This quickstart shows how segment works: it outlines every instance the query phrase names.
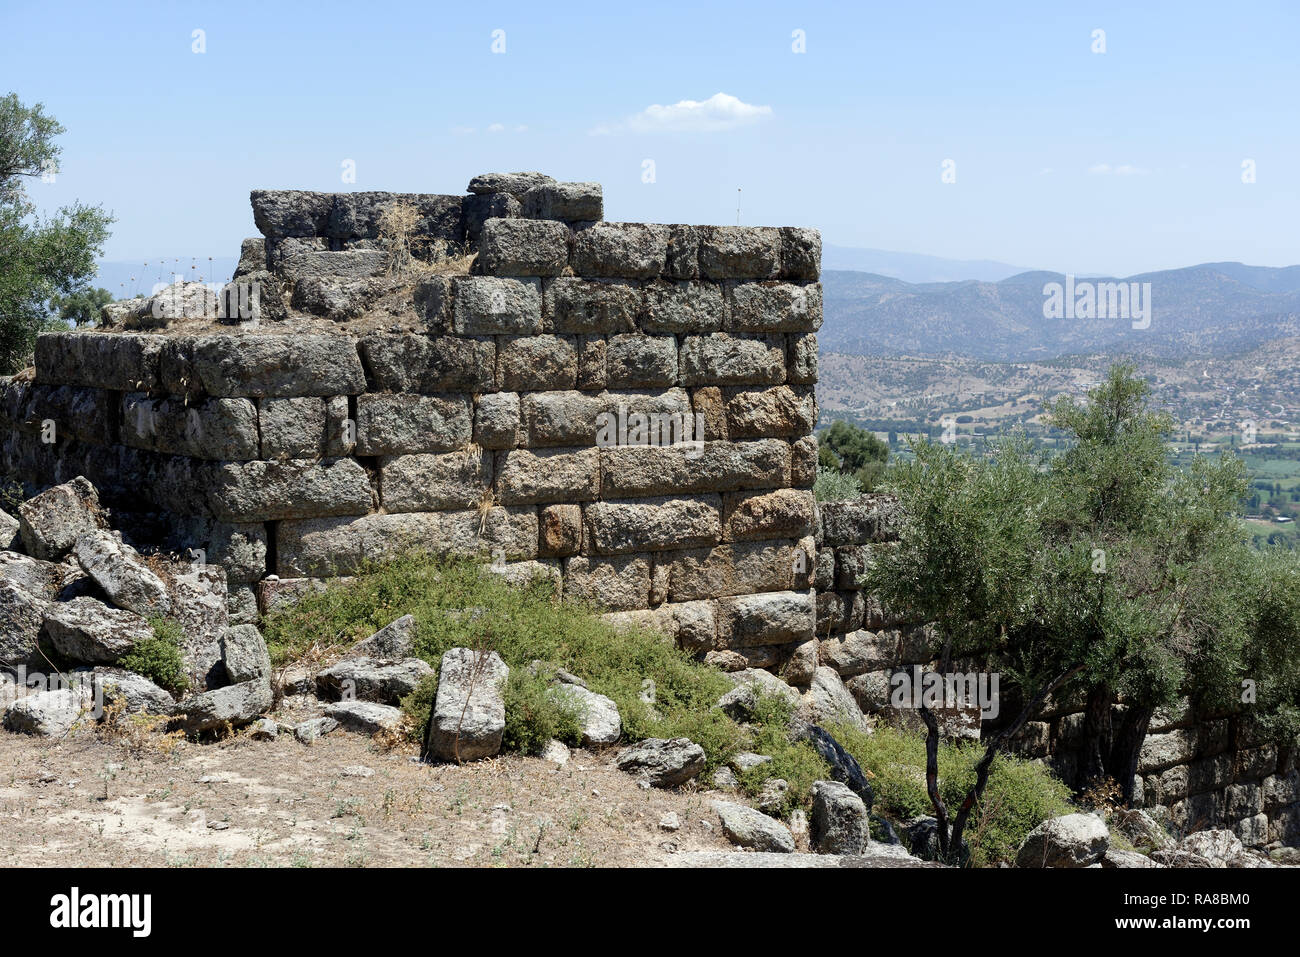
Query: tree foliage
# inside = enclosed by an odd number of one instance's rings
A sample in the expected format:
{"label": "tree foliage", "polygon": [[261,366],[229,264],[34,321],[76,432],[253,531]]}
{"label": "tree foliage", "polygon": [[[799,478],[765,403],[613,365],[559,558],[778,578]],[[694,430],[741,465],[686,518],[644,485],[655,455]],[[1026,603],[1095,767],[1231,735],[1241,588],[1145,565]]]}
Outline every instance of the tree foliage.
{"label": "tree foliage", "polygon": [[824,469],[837,470],[854,477],[864,491],[872,491],[879,482],[889,458],[889,445],[871,432],[842,420],[837,420],[819,434],[819,466]]}
{"label": "tree foliage", "polygon": [[[80,295],[96,272],[95,261],[108,234],[111,218],[99,208],[76,203],[48,216],[40,216],[26,193],[24,179],[57,172],[57,161],[61,151],[55,140],[65,129],[38,104],[26,108],[13,93],[0,98],[0,375],[17,370],[29,360],[36,333],[58,321],[56,300]],[[86,305],[80,300],[73,300],[74,309]]]}

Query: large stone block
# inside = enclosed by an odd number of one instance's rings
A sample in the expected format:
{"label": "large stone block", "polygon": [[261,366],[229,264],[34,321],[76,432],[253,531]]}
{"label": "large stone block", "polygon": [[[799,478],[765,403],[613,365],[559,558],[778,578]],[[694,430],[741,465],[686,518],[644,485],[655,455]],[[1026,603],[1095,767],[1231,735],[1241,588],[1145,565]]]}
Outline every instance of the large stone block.
{"label": "large stone block", "polygon": [[647,284],[645,291],[645,315],[641,322],[641,329],[651,333],[692,334],[707,334],[723,330],[726,308],[721,286],[715,283],[690,281],[658,281]]}
{"label": "large stone block", "polygon": [[46,429],[48,422],[53,424],[53,437],[57,440],[71,438],[84,442],[104,445],[113,443],[117,435],[118,409],[118,394],[104,390],[69,386],[55,387],[24,383],[21,392],[15,390],[15,396],[21,394],[27,401],[15,403],[14,415],[8,419],[17,427],[24,427],[33,431]]}
{"label": "large stone block", "polygon": [[787,338],[787,378],[790,383],[803,384],[814,384],[818,379],[818,348],[816,335],[812,333],[790,334]]}
{"label": "large stone block", "polygon": [[365,391],[365,378],[355,342],[346,336],[322,334],[241,334],[203,336],[195,340],[192,347],[193,377],[209,395],[259,397],[352,395]]}
{"label": "large stone block", "polygon": [[719,333],[705,336],[686,336],[680,351],[680,381],[685,385],[768,385],[783,384],[786,375],[785,338],[780,335],[743,336]]}
{"label": "large stone block", "polygon": [[409,513],[405,514],[378,514],[281,522],[276,528],[277,574],[283,579],[347,576],[357,573],[370,561],[380,561],[414,550],[435,551],[441,539],[441,516],[436,513]]}
{"label": "large stone block", "polygon": [[642,290],[634,283],[616,280],[593,280],[566,277],[552,280],[546,284],[544,296],[544,316],[547,329],[556,333],[603,334],[635,331],[640,316],[644,308]]}
{"label": "large stone block", "polygon": [[721,496],[708,495],[697,498],[653,498],[631,501],[604,501],[590,503],[584,507],[585,539],[589,551],[595,554],[618,554],[632,552],[688,548],[717,544],[721,537]]}
{"label": "large stone block", "polygon": [[590,448],[577,450],[563,449],[527,450],[517,449],[499,453],[496,474],[498,501],[505,505],[576,501],[589,501],[597,498],[601,490],[601,449]]}
{"label": "large stone block", "polygon": [[333,194],[296,190],[253,190],[250,195],[255,224],[264,237],[272,240],[287,237],[309,237],[324,234],[334,199]]}
{"label": "large stone block", "polygon": [[806,561],[801,565],[798,559],[798,546],[787,542],[754,542],[722,545],[718,547],[686,550],[668,555],[659,556],[657,568],[666,568],[669,576],[668,599],[673,602],[686,602],[717,597],[776,591],[787,591],[810,587]]}
{"label": "large stone block", "polygon": [[625,555],[605,558],[577,556],[566,559],[564,565],[564,592],[566,598],[587,603],[613,611],[621,611],[646,608],[649,603],[651,583],[651,559],[643,555]]}
{"label": "large stone block", "polygon": [[816,609],[812,592],[787,591],[722,598],[718,600],[719,642],[722,647],[738,648],[802,642],[814,636]]}
{"label": "large stone block", "polygon": [[558,390],[575,388],[577,378],[576,338],[570,336],[536,335],[517,337],[500,337],[498,348],[498,381],[501,389],[507,391]]}
{"label": "large stone block", "polygon": [[516,392],[497,392],[479,396],[475,410],[473,441],[484,448],[495,449],[511,449],[518,443],[520,435],[520,398]]}
{"label": "large stone block", "polygon": [[541,507],[539,515],[540,539],[539,546],[540,554],[548,556],[565,557],[576,554],[581,550],[583,541],[583,526],[582,507],[577,504],[554,504]]}
{"label": "large stone block", "polygon": [[[321,455],[326,441],[327,425],[327,400],[317,397],[283,397],[258,400],[258,420],[261,442],[261,459],[291,458],[309,458]],[[227,399],[215,401],[234,402],[245,400]]]}
{"label": "large stone block", "polygon": [[766,439],[750,442],[705,442],[698,455],[684,447],[628,446],[600,450],[602,461],[602,495],[609,498],[783,487],[789,485],[790,465],[790,445],[780,439]]}
{"label": "large stone block", "polygon": [[621,334],[608,337],[606,357],[608,386],[612,388],[659,387],[674,385],[678,377],[677,339],[672,336],[651,336],[636,334]]}
{"label": "large stone block", "polygon": [[472,439],[471,398],[464,395],[371,394],[358,396],[355,451],[361,456],[385,456],[429,452],[443,452],[464,448]]}
{"label": "large stone block", "polygon": [[207,459],[245,461],[259,458],[258,410],[250,400],[241,398],[212,398],[192,404],[175,397],[151,398],[143,393],[128,393],[122,397],[121,442],[131,447]]}
{"label": "large stone block", "polygon": [[774,437],[800,437],[811,433],[817,418],[817,406],[814,392],[811,388],[791,387],[782,385],[764,389],[726,389],[723,394],[726,399],[727,433],[730,439]]}
{"label": "large stone block", "polygon": [[820,514],[821,536],[818,543],[828,546],[860,544],[886,540],[886,512],[892,503],[886,496],[865,496],[854,500],[818,503],[818,509]]}
{"label": "large stone block", "polygon": [[52,332],[38,335],[35,348],[36,382],[40,384],[85,386],[120,391],[145,391],[158,387],[159,357],[164,339],[159,335],[99,332]]}
{"label": "large stone block", "polygon": [[371,511],[375,504],[368,473],[352,459],[320,460],[294,459],[274,462],[214,463],[206,478],[208,508],[216,518],[230,522],[254,522],[326,516],[357,515]]}
{"label": "large stone block", "polygon": [[485,221],[480,238],[479,264],[486,274],[496,276],[559,276],[568,264],[569,230],[563,223],[545,220],[496,218]]}
{"label": "large stone block", "polygon": [[458,335],[532,335],[541,332],[541,286],[539,280],[507,278],[488,276],[470,276],[453,278],[451,285],[454,300],[451,309],[451,328]]}
{"label": "large stone block", "polygon": [[524,443],[530,447],[547,446],[586,446],[595,444],[599,427],[598,417],[609,410],[610,403],[606,394],[596,394],[574,391],[555,391],[529,394],[523,397],[521,407]]}
{"label": "large stone block", "polygon": [[427,393],[458,391],[485,393],[494,390],[496,358],[496,341],[492,338],[465,338],[453,336],[394,335],[376,334],[360,339],[359,348],[373,391]]}
{"label": "large stone block", "polygon": [[522,194],[523,215],[539,219],[569,222],[595,222],[603,219],[603,192],[601,184],[592,182],[576,182],[560,183],[552,182],[535,185]]}
{"label": "large stone block", "polygon": [[821,327],[823,312],[821,283],[794,284],[787,283],[745,282],[736,284],[729,289],[726,330],[731,332],[750,333],[784,332],[793,333],[814,333]]}
{"label": "large stone block", "polygon": [[808,490],[780,489],[772,492],[730,493],[724,497],[724,539],[731,541],[777,538],[802,538],[813,533],[815,505],[812,493]]}
{"label": "large stone block", "polygon": [[638,223],[612,223],[598,222],[576,230],[571,260],[574,272],[579,276],[645,279],[659,276],[665,270],[669,229],[664,226]]}
{"label": "large stone block", "polygon": [[500,751],[505,725],[504,693],[510,670],[496,652],[453,647],[443,655],[440,666],[438,688],[425,742],[424,757],[460,762],[493,756]]}
{"label": "large stone block", "polygon": [[701,276],[711,279],[774,279],[780,273],[780,235],[777,229],[768,227],[716,226],[712,227],[699,227],[700,237],[699,255]]}
{"label": "large stone block", "polygon": [[495,506],[484,511],[477,508],[468,510],[445,512],[441,515],[441,536],[438,542],[427,547],[439,552],[445,551],[463,555],[478,555],[491,557],[495,565],[507,561],[528,561],[538,557],[539,523],[536,509],[530,506]]}
{"label": "large stone block", "polygon": [[793,280],[814,280],[819,279],[822,248],[820,233],[816,229],[796,227],[780,227],[781,277]]}
{"label": "large stone block", "polygon": [[440,454],[410,454],[384,460],[381,469],[381,502],[387,512],[433,511],[472,508],[490,497],[492,481],[492,451],[464,450]]}

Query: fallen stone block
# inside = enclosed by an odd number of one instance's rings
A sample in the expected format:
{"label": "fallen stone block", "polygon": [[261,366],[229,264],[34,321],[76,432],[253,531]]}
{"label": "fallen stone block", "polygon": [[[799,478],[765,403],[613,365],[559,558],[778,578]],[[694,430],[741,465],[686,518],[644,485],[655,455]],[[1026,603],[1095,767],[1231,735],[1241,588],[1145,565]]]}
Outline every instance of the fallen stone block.
{"label": "fallen stone block", "polygon": [[401,699],[415,690],[423,679],[434,674],[433,670],[423,659],[413,658],[390,662],[369,658],[348,658],[318,673],[316,679],[317,689],[328,696],[377,702],[396,705]]}
{"label": "fallen stone block", "polygon": [[167,615],[171,608],[171,601],[164,581],[146,566],[133,549],[106,531],[93,531],[78,537],[73,550],[79,564],[103,591],[115,606],[148,617]]}
{"label": "fallen stone block", "polygon": [[617,766],[622,770],[634,775],[650,786],[662,788],[678,787],[698,775],[705,768],[706,756],[702,747],[686,738],[680,737],[671,739],[648,738],[620,751],[616,759]]}
{"label": "fallen stone block", "polygon": [[453,647],[444,654],[440,666],[437,694],[424,745],[423,758],[462,762],[493,756],[500,751],[505,724],[504,689],[510,669],[496,652]]}
{"label": "fallen stone block", "polygon": [[723,801],[714,801],[710,804],[719,817],[724,835],[734,844],[761,852],[793,853],[795,849],[794,839],[787,827],[779,821],[745,805]]}
{"label": "fallen stone block", "polygon": [[273,705],[273,693],[269,680],[258,679],[196,694],[184,699],[174,709],[187,730],[195,732],[209,730],[225,725],[236,727],[248,724],[271,709]]}
{"label": "fallen stone block", "polygon": [[81,535],[97,530],[104,525],[97,492],[89,480],[79,476],[70,482],[53,487],[18,505],[20,532],[25,549],[30,556],[49,561],[58,561],[68,553]]}
{"label": "fallen stone block", "polygon": [[112,664],[133,649],[136,644],[153,636],[153,629],[144,618],[134,612],[109,607],[91,597],[80,597],[68,602],[52,604],[45,617],[45,630],[56,650],[75,662],[90,664]]}

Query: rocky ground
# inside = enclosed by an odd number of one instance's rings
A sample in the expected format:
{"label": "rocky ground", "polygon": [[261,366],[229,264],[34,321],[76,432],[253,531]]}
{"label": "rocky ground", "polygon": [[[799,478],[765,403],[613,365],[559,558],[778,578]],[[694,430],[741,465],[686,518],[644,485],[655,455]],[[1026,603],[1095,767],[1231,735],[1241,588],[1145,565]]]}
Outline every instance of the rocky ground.
{"label": "rocky ground", "polygon": [[462,766],[419,764],[413,746],[384,750],[362,735],[337,732],[305,746],[286,734],[265,742],[240,734],[217,744],[198,744],[154,733],[135,742],[88,731],[55,741],[0,734],[0,862],[5,866],[630,866],[673,865],[680,854],[705,851],[739,853],[724,837],[709,802],[724,795],[703,790],[644,789],[613,765],[614,752],[574,751],[563,766],[542,759],[507,755]]}

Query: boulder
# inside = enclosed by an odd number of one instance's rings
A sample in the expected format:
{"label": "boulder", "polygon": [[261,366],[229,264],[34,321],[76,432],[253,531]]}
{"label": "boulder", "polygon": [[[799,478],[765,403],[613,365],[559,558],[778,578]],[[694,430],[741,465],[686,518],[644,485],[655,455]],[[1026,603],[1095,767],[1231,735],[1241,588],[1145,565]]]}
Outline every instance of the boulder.
{"label": "boulder", "polygon": [[1164,866],[1139,853],[1109,846],[1101,860],[1102,867],[1108,869],[1123,869],[1160,868]]}
{"label": "boulder", "polygon": [[228,680],[235,683],[271,678],[272,671],[269,653],[262,634],[256,626],[247,624],[229,627],[223,633],[220,644],[222,658]]}
{"label": "boulder", "polygon": [[621,717],[615,702],[609,698],[591,691],[583,685],[562,680],[551,690],[567,704],[573,706],[578,713],[581,727],[581,744],[588,747],[613,745],[621,736]]}
{"label": "boulder", "polygon": [[703,748],[685,737],[670,739],[646,739],[619,752],[615,762],[620,769],[637,776],[651,786],[662,788],[676,787],[697,776],[706,766],[706,757]]}
{"label": "boulder", "polygon": [[723,801],[712,801],[712,807],[719,816],[724,834],[732,843],[761,852],[793,853],[795,849],[794,839],[788,828],[779,821],[745,805]]}
{"label": "boulder", "polygon": [[81,535],[76,541],[73,549],[78,562],[115,606],[145,616],[160,616],[168,614],[171,605],[166,586],[161,579],[142,562],[132,548],[124,544],[108,531],[96,530]]}
{"label": "boulder", "polygon": [[729,675],[737,684],[720,698],[715,705],[735,721],[750,721],[754,719],[756,706],[760,697],[776,696],[784,699],[793,706],[798,706],[799,693],[784,681],[767,671],[752,668],[735,672]]}
{"label": "boulder", "polygon": [[43,598],[35,595],[8,578],[0,579],[0,665],[11,667],[35,665],[40,659],[38,644],[48,602]]}
{"label": "boulder", "polygon": [[326,716],[347,730],[368,734],[376,734],[382,731],[395,731],[400,725],[403,713],[396,707],[377,703],[353,700],[334,703],[326,707]]}
{"label": "boulder", "polygon": [[122,712],[128,714],[148,713],[158,715],[170,715],[174,709],[176,702],[171,694],[144,676],[119,668],[98,667],[93,671],[95,681],[102,690],[102,696],[105,707],[120,705]]}
{"label": "boulder", "polygon": [[791,721],[790,738],[792,742],[804,740],[809,742],[829,766],[832,780],[845,784],[862,799],[869,811],[874,799],[872,787],[857,760],[843,748],[833,736],[823,728],[796,718]]}
{"label": "boulder", "polygon": [[505,724],[504,690],[510,669],[496,652],[454,647],[443,654],[439,671],[438,689],[426,736],[423,758],[462,762],[492,756],[500,751]]}
{"label": "boulder", "polygon": [[11,551],[0,551],[0,582],[9,582],[18,586],[36,597],[53,598],[58,588],[63,584],[64,574],[60,565]]}
{"label": "boulder", "polygon": [[772,777],[764,780],[756,801],[759,809],[765,813],[778,814],[787,806],[790,786],[785,779]]}
{"label": "boulder", "polygon": [[1136,847],[1153,849],[1169,849],[1175,847],[1176,842],[1156,820],[1143,809],[1120,809],[1114,817],[1115,829]]}
{"label": "boulder", "polygon": [[1217,866],[1208,859],[1198,855],[1174,848],[1175,849],[1161,849],[1153,851],[1150,856],[1150,860],[1162,866],[1173,868],[1195,868],[1199,869],[1212,868]]}
{"label": "boulder", "polygon": [[257,679],[199,693],[182,700],[176,707],[177,714],[181,716],[184,727],[190,731],[201,731],[210,730],[226,724],[237,727],[251,722],[271,709],[273,705],[273,695],[269,679]]}
{"label": "boulder", "polygon": [[859,730],[868,731],[869,727],[860,707],[838,673],[828,666],[820,666],[815,671],[808,690],[802,696],[799,708],[800,716],[806,720],[819,725],[842,723]]}
{"label": "boulder", "polygon": [[182,652],[189,675],[202,687],[220,676],[222,657],[222,639],[230,625],[227,583],[224,570],[217,565],[201,564],[171,578],[169,591],[172,609],[170,616],[180,624],[183,631]]}
{"label": "boulder", "polygon": [[82,597],[50,606],[44,620],[45,632],[59,653],[76,662],[90,664],[112,664],[133,649],[137,643],[153,636],[153,629],[145,619],[134,612],[110,607],[93,598]]}
{"label": "boulder", "polygon": [[416,625],[414,617],[408,614],[395,620],[353,647],[350,652],[355,656],[383,660],[397,660],[411,657],[416,633]]}
{"label": "boulder", "polygon": [[396,705],[404,697],[414,691],[423,679],[434,674],[433,669],[420,658],[408,658],[394,663],[372,658],[348,658],[318,673],[316,679],[318,691],[329,697],[358,699]]}
{"label": "boulder", "polygon": [[903,822],[902,826],[906,838],[905,843],[912,854],[924,860],[931,861],[939,860],[942,853],[939,837],[938,820],[932,816],[918,816]]}
{"label": "boulder", "polygon": [[79,476],[66,484],[55,486],[20,504],[17,509],[21,536],[26,552],[33,557],[57,562],[70,551],[81,535],[99,529],[103,524],[97,491],[87,479]]}
{"label": "boulder", "polygon": [[1178,845],[1178,850],[1210,860],[1212,866],[1220,867],[1227,866],[1229,861],[1243,853],[1244,847],[1240,839],[1230,830],[1220,829],[1200,831],[1187,836]]}
{"label": "boulder", "polygon": [[68,734],[78,722],[89,715],[92,703],[84,687],[78,686],[39,692],[20,698],[9,707],[5,714],[4,723],[9,730],[44,737],[62,737]]}
{"label": "boulder", "polygon": [[812,785],[812,807],[810,819],[810,843],[813,849],[821,853],[836,854],[861,854],[870,846],[870,813],[862,799],[845,785],[838,782],[818,781]]}
{"label": "boulder", "polygon": [[278,737],[279,729],[278,722],[270,718],[262,718],[253,723],[249,732],[250,737],[256,740],[262,740],[267,741],[274,740]]}
{"label": "boulder", "polygon": [[1092,814],[1076,813],[1047,820],[1032,830],[1026,837],[1017,854],[1015,863],[1017,867],[1085,868],[1100,862],[1109,844],[1109,830],[1100,817]]}
{"label": "boulder", "polygon": [[0,508],[0,550],[13,550],[21,545],[20,524],[18,520]]}
{"label": "boulder", "polygon": [[301,743],[310,745],[318,738],[324,736],[337,728],[340,724],[335,718],[326,716],[306,720],[301,722],[294,727],[294,738]]}

